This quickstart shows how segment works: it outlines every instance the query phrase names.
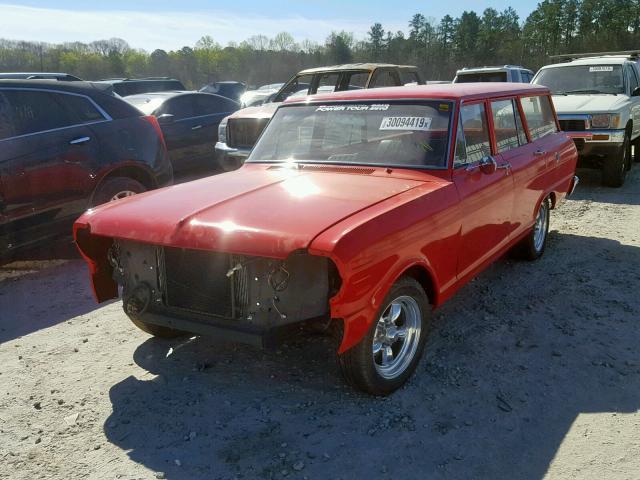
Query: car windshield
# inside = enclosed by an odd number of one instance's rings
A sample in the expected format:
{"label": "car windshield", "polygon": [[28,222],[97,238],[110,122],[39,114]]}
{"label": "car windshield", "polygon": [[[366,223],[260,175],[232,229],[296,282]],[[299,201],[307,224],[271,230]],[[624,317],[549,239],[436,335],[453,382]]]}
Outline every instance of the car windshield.
{"label": "car windshield", "polygon": [[622,69],[621,65],[582,65],[578,66],[568,66],[549,68],[541,70],[534,81],[535,84],[543,85],[549,88],[553,94],[560,95],[583,94],[620,94],[624,93],[624,87]]}
{"label": "car windshield", "polygon": [[339,103],[291,105],[280,108],[269,123],[249,158],[248,162],[319,162],[324,163],[439,168],[446,167],[451,114],[454,105],[448,101],[427,100],[419,103],[382,102],[378,103]]}

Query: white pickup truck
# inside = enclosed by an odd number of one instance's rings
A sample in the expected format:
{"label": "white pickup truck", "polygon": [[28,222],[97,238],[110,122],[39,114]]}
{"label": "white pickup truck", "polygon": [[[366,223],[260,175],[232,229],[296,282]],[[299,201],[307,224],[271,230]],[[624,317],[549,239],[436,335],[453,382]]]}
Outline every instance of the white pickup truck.
{"label": "white pickup truck", "polygon": [[[622,186],[632,165],[631,146],[635,144],[635,151],[640,150],[640,65],[638,61],[638,52],[616,52],[608,54],[565,55],[554,57],[566,61],[542,67],[531,82],[551,88],[561,129],[573,138],[580,156],[579,165],[601,169],[603,182],[606,186],[617,187]],[[640,152],[636,152],[635,156],[638,161]]]}

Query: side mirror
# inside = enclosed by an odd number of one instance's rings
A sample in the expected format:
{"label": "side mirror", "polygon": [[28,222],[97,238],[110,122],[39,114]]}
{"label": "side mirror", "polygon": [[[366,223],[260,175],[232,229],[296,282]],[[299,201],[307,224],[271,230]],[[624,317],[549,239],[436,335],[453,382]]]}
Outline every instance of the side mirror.
{"label": "side mirror", "polygon": [[157,118],[159,124],[163,125],[170,124],[174,122],[174,115],[172,114],[163,114],[158,117]]}
{"label": "side mirror", "polygon": [[640,96],[640,87],[636,87],[631,93],[631,97]]}
{"label": "side mirror", "polygon": [[482,173],[487,174],[492,174],[496,172],[497,168],[497,161],[491,156],[489,155],[482,158],[479,162],[479,168]]}

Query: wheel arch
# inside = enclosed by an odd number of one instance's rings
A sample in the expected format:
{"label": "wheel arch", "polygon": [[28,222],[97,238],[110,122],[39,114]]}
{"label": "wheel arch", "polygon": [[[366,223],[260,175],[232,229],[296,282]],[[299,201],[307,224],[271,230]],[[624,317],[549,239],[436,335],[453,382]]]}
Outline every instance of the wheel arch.
{"label": "wheel arch", "polygon": [[151,171],[137,164],[129,164],[116,167],[103,173],[92,191],[90,199],[90,204],[92,204],[96,193],[107,180],[117,177],[121,177],[130,178],[139,182],[147,189],[153,189],[159,187],[154,176]]}

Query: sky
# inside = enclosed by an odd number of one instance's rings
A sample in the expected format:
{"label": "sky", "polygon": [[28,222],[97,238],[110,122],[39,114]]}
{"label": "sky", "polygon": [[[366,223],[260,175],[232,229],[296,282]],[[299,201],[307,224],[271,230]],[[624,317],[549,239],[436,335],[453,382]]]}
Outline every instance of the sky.
{"label": "sky", "polygon": [[371,25],[379,21],[386,30],[407,30],[410,19],[416,12],[438,20],[447,13],[455,17],[465,10],[474,10],[479,13],[489,6],[501,11],[511,5],[523,20],[535,7],[537,2],[521,0],[486,0],[482,2],[467,0],[458,0],[450,2],[426,0],[420,1],[359,0],[355,1],[335,0],[245,0],[208,1],[200,0],[187,0],[168,2],[156,0],[120,0],[98,1],[47,0],[6,3],[0,0],[0,37],[4,39],[38,41],[56,43],[75,41],[85,42],[116,37],[124,39],[133,47],[148,50],[159,48],[170,50],[193,45],[204,35],[209,35],[222,45],[232,42],[240,42],[253,35],[261,34],[271,37],[282,31],[290,32],[298,42],[307,39],[322,43],[333,30],[345,30],[353,33],[357,39],[364,39]]}

